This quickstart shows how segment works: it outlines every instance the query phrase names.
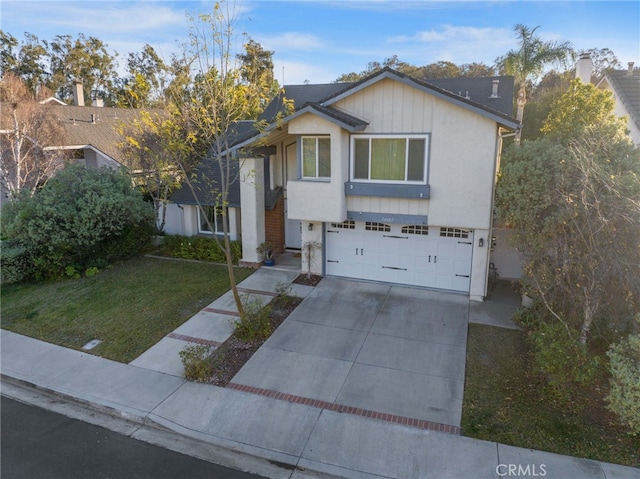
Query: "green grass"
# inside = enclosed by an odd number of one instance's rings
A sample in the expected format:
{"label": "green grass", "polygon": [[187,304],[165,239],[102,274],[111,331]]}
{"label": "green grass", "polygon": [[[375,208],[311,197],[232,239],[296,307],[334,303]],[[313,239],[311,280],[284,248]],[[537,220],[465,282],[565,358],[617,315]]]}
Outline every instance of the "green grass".
{"label": "green grass", "polygon": [[[140,257],[119,263],[93,277],[45,283],[9,285],[1,287],[2,315],[0,323],[3,329],[78,350],[91,339],[99,339],[104,341],[90,353],[125,363],[131,361],[230,288],[225,266],[201,263]],[[236,269],[236,278],[238,282],[250,275],[254,271],[249,269]]]}
{"label": "green grass", "polygon": [[615,422],[615,418],[607,409],[603,399],[607,391],[607,380],[602,378],[588,388],[580,389],[574,388],[570,393],[558,391],[548,386],[546,379],[535,368],[524,332],[474,324],[470,324],[468,339],[465,389],[462,419],[463,435],[528,448],[593,459],[636,467],[640,467],[640,438],[632,438]]}

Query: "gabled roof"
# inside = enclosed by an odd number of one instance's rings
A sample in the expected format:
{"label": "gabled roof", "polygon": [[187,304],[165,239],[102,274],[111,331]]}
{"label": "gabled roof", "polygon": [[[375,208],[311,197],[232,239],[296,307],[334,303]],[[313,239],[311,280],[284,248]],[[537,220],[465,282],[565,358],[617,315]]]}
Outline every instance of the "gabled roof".
{"label": "gabled roof", "polygon": [[[120,163],[124,162],[118,145],[123,141],[123,137],[117,132],[121,123],[128,124],[138,117],[140,110],[130,109],[87,106],[73,106],[47,100],[43,103],[33,103],[37,108],[41,108],[57,118],[63,126],[65,134],[57,139],[54,143],[42,145],[46,149],[54,150],[61,149],[72,149],[89,147]],[[12,108],[6,103],[1,103],[0,108],[0,130],[9,131],[13,128],[10,116]]]}
{"label": "gabled roof", "polygon": [[[354,84],[351,88],[323,101],[323,105],[329,106],[358,91],[386,79],[392,79],[426,92],[446,101],[449,101],[468,110],[489,118],[506,127],[515,129],[519,127],[518,121],[511,116],[512,106],[512,99],[509,103],[508,113],[495,109],[496,105],[504,107],[503,102],[490,103],[492,89],[487,90],[486,96],[477,93],[483,84],[492,83],[496,79],[509,77],[493,77],[476,79],[472,78],[464,78],[426,81],[418,80],[390,68],[386,67],[381,70]],[[445,84],[450,89],[464,84],[473,91],[475,98],[468,94],[469,90],[454,92],[444,88]],[[510,92],[504,94],[509,100],[513,98],[512,80]],[[438,88],[433,82],[437,82],[443,86]],[[497,96],[496,100],[501,99]]]}
{"label": "gabled roof", "polygon": [[136,109],[130,109],[87,106],[51,105],[52,109],[63,123],[66,133],[66,137],[60,145],[50,145],[50,147],[79,147],[90,146],[120,163],[124,162],[118,145],[123,142],[123,137],[117,132],[118,128],[122,123],[128,124],[138,118],[140,111]]}
{"label": "gabled roof", "polygon": [[640,129],[640,70],[637,69],[633,70],[611,70],[606,72],[604,78],[599,82],[598,87],[605,81],[608,82],[611,87],[616,93],[620,99],[634,124]]}
{"label": "gabled roof", "polygon": [[[357,82],[310,85],[289,85],[284,87],[282,92],[269,104],[259,119],[272,125],[259,133],[256,129],[245,131],[244,135],[237,137],[234,146],[241,147],[251,143],[257,137],[306,112],[311,112],[336,123],[349,131],[361,131],[367,126],[367,122],[332,107],[338,101],[384,79],[390,78],[404,83],[481,115],[487,117],[508,128],[515,129],[520,126],[518,121],[512,117],[514,84],[513,77],[503,76],[496,77],[439,79],[424,81],[415,79],[387,67]],[[294,113],[276,123],[277,114],[286,111],[285,99],[294,103]],[[498,81],[498,94],[493,96],[494,81]]]}
{"label": "gabled roof", "polygon": [[[222,181],[219,166],[216,161],[211,159],[201,163],[193,175],[195,179],[192,183],[193,192],[188,184],[184,183],[175,191],[171,195],[171,202],[178,204],[215,206],[217,193],[221,190]],[[239,174],[240,164],[238,160],[230,160],[229,164],[231,181],[228,190],[228,207],[240,207],[240,181]],[[273,190],[269,188],[270,181],[268,159],[264,157],[264,169],[265,179],[264,183],[265,201],[265,208],[270,210],[274,208],[283,191],[280,187]],[[194,193],[198,199],[194,198]]]}
{"label": "gabled roof", "polygon": [[369,123],[366,121],[342,111],[332,108],[324,106],[318,103],[308,103],[289,117],[289,121],[307,112],[312,112],[316,115],[338,124],[338,125],[350,132],[363,131]]}

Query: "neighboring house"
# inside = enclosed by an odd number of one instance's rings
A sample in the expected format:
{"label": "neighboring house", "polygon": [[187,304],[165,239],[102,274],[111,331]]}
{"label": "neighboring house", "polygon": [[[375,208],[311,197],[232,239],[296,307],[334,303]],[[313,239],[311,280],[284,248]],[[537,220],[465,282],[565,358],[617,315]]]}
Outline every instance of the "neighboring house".
{"label": "neighboring house", "polygon": [[[280,238],[277,246],[302,250],[301,268],[307,270],[306,245],[315,247],[310,270],[315,273],[463,292],[476,301],[486,297],[492,233],[494,186],[499,165],[502,136],[520,126],[511,115],[513,102],[513,78],[507,77],[419,81],[387,68],[356,83],[286,86],[283,96],[295,103],[295,112],[275,121],[277,113],[283,111],[283,97],[272,101],[262,117],[272,124],[265,130],[249,130],[234,142],[233,153],[260,145],[249,157],[240,158],[238,191],[233,193],[233,209],[229,216],[234,236],[242,238],[244,263],[257,264],[261,259],[255,249],[264,239]],[[174,197],[173,212],[181,211],[176,222],[184,235],[197,233],[197,208],[184,197]]]}
{"label": "neighboring house", "polygon": [[[133,120],[139,112],[134,110],[110,108],[61,105],[49,103],[41,107],[46,109],[58,119],[62,126],[61,135],[55,135],[55,139],[48,138],[45,144],[38,145],[50,160],[47,164],[47,171],[45,176],[50,176],[67,162],[83,164],[88,167],[98,167],[121,168],[124,160],[118,146],[123,140],[117,129],[119,123]],[[0,108],[3,112],[2,125],[0,129],[0,135],[13,135],[14,131],[10,120],[6,118],[11,107],[0,102]],[[0,186],[1,190],[0,197],[4,202],[10,194],[2,181]],[[11,161],[8,155],[6,161]]]}
{"label": "neighboring house", "polygon": [[66,157],[73,162],[80,162],[89,167],[103,167],[118,168],[122,166],[124,160],[118,146],[124,140],[118,132],[119,125],[133,120],[139,115],[139,110],[93,106],[49,105],[63,124],[66,136],[61,139],[60,144],[47,145],[44,150],[64,152]]}
{"label": "neighboring house", "polygon": [[[108,108],[102,107],[102,101],[97,101],[91,106],[84,106],[82,102],[77,105],[67,105],[52,97],[35,104],[36,108],[46,109],[48,115],[57,119],[62,127],[58,135],[48,135],[44,143],[37,145],[56,162],[57,166],[48,168],[48,174],[52,174],[66,162],[81,163],[89,167],[100,167],[121,168],[124,159],[118,145],[124,140],[118,132],[119,124],[131,122],[140,113],[136,109]],[[12,114],[12,106],[4,102],[0,106],[0,135],[15,135]],[[9,196],[3,183],[1,197],[3,201]],[[42,141],[34,137],[32,141]],[[82,94],[80,89],[80,99]]]}
{"label": "neighboring house", "polygon": [[634,63],[629,61],[627,70],[611,70],[607,71],[602,79],[598,83],[596,87],[614,92],[615,108],[614,112],[616,116],[626,118],[630,137],[636,146],[640,146],[640,69],[633,69]]}

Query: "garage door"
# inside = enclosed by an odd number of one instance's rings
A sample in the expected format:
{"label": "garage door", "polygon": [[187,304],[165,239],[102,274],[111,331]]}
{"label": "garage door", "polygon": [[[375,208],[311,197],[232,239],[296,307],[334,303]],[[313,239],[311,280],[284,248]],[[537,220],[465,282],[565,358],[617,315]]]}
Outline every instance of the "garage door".
{"label": "garage door", "polygon": [[403,225],[368,222],[345,221],[347,222],[328,224],[326,232],[326,274],[330,275],[436,288],[441,289],[468,292],[470,281],[473,232],[464,229],[416,225]]}

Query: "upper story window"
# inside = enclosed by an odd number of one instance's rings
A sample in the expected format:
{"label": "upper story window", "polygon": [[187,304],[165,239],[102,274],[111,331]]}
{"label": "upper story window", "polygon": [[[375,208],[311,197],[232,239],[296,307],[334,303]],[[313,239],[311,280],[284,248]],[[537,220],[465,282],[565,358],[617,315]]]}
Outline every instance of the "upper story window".
{"label": "upper story window", "polygon": [[302,178],[330,178],[331,174],[330,137],[310,137],[306,136],[302,138]]}
{"label": "upper story window", "polygon": [[[220,207],[205,206],[201,207],[198,207],[198,217],[199,221],[198,226],[198,232],[202,234],[223,234],[224,230],[224,226],[223,223],[226,218],[222,208]],[[213,232],[211,228],[215,229]]]}
{"label": "upper story window", "polygon": [[351,176],[353,181],[389,183],[403,183],[426,184],[427,158],[427,135],[402,135],[378,136],[367,136],[359,135],[352,137],[351,149],[352,167]]}

